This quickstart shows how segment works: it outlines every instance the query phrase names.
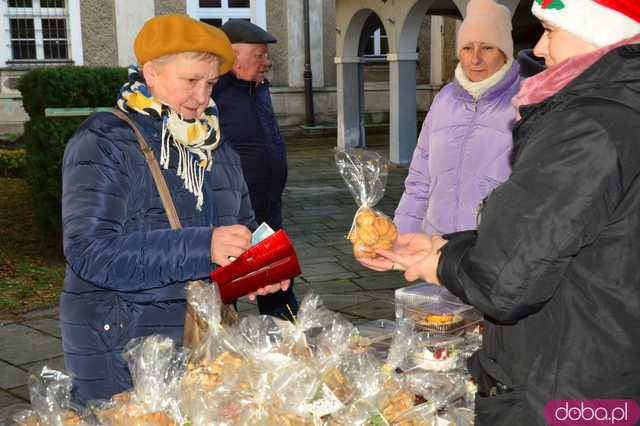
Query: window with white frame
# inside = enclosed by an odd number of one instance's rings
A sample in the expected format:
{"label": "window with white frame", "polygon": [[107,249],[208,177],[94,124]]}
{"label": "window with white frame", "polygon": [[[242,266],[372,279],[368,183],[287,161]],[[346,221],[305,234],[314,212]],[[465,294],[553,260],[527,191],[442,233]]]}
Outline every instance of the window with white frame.
{"label": "window with white frame", "polygon": [[187,0],[187,12],[190,16],[212,25],[219,27],[223,25],[228,19],[244,19],[262,27],[266,29],[266,0]]}
{"label": "window with white frame", "polygon": [[381,26],[375,30],[370,37],[365,48],[364,53],[365,56],[385,56],[388,52],[388,41],[386,33],[384,26]]}
{"label": "window with white frame", "polygon": [[[0,29],[3,35],[0,50],[0,66],[13,63],[72,62],[77,54],[79,49],[72,50],[72,23],[70,17],[70,11],[69,2],[74,3],[74,12],[78,12],[78,0],[3,0],[0,5],[1,18]],[[76,63],[82,63],[81,57]]]}

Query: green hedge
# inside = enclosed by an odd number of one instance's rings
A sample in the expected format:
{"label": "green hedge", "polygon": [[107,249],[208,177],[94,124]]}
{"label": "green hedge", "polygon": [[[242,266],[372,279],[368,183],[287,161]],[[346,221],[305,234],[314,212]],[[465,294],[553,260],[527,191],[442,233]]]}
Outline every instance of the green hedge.
{"label": "green hedge", "polygon": [[107,107],[115,105],[119,89],[126,80],[127,72],[125,68],[85,67],[57,67],[35,69],[24,75],[19,84],[25,109],[31,118],[25,125],[24,139],[26,146],[26,177],[33,194],[35,214],[44,237],[61,233],[61,164],[66,143],[86,117],[74,117],[64,118],[44,117],[44,109],[50,107],[66,107],[70,108],[91,107]]}
{"label": "green hedge", "polygon": [[32,119],[25,124],[25,131],[24,135],[27,142],[26,155],[27,172],[26,177],[32,192],[36,219],[44,236],[61,234],[61,165],[66,143],[86,117],[72,118],[48,118],[40,117]]}
{"label": "green hedge", "polygon": [[49,107],[69,108],[92,107],[102,107],[114,105],[119,89],[127,79],[127,68],[89,67],[67,67],[46,67],[34,69],[22,77],[18,87],[22,94],[24,108],[31,118],[38,116],[44,116],[44,108]]}
{"label": "green hedge", "polygon": [[16,177],[21,178],[25,176],[25,149],[0,149],[0,177],[6,178],[7,177]]}

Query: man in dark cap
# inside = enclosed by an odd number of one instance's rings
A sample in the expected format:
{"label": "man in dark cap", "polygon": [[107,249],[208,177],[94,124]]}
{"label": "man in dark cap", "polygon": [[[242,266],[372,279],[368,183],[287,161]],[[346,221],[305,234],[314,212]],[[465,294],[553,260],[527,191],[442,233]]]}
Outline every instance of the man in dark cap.
{"label": "man in dark cap", "polygon": [[[268,45],[278,41],[273,36],[258,26],[242,19],[230,19],[221,28],[230,39],[236,60],[231,72],[221,77],[214,88],[212,96],[220,111],[220,125],[222,134],[240,156],[244,175],[249,189],[251,200],[258,224],[265,222],[275,231],[282,227],[282,196],[287,176],[286,148],[273,109],[270,92],[270,84],[264,77],[273,65],[268,55]],[[290,286],[287,291],[258,297],[258,305],[260,313],[291,319],[291,314],[297,312],[297,302]]]}

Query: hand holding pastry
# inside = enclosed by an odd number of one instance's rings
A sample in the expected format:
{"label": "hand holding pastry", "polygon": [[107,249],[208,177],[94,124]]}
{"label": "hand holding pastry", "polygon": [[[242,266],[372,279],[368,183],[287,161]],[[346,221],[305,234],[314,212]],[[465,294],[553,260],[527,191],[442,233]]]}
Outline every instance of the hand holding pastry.
{"label": "hand holding pastry", "polygon": [[[360,256],[356,256],[359,262],[370,269],[378,271],[399,270],[405,271],[409,265],[419,260],[432,250],[433,244],[432,237],[423,233],[407,233],[397,235],[397,238],[390,248],[384,247],[378,247],[373,254],[366,257]],[[399,260],[395,262],[390,253],[404,256],[403,261]]]}
{"label": "hand holding pastry", "polygon": [[[405,278],[409,281],[414,281],[419,278],[431,283],[440,284],[437,274],[437,268],[440,255],[440,248],[447,242],[441,237],[436,235],[430,236],[423,234],[401,234],[391,250],[380,249],[375,251],[381,259],[376,259],[374,266],[391,265],[390,269],[405,270]],[[361,261],[365,266],[369,266]]]}
{"label": "hand holding pastry", "polygon": [[356,258],[360,259],[377,257],[375,251],[378,249],[390,249],[397,237],[397,230],[395,224],[386,216],[371,209],[372,208],[361,208],[357,213],[354,226],[348,237],[353,242],[353,251]]}

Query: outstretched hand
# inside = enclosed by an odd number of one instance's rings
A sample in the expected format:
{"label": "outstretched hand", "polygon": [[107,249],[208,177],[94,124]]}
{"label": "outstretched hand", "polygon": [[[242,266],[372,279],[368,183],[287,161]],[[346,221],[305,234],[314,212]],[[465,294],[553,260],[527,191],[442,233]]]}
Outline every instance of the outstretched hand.
{"label": "outstretched hand", "polygon": [[430,235],[422,233],[407,233],[403,234],[399,234],[391,249],[392,250],[376,250],[376,256],[371,258],[356,258],[359,262],[370,269],[377,271],[400,270],[405,270],[400,265],[394,264],[394,260],[380,254],[384,252],[393,252],[399,254],[408,255],[424,253],[430,250],[432,244]]}
{"label": "outstretched hand", "polygon": [[437,273],[437,267],[440,255],[439,249],[447,242],[438,235],[431,236],[421,233],[409,233],[399,235],[397,240],[390,250],[378,249],[376,252],[377,256],[373,258],[358,258],[358,261],[368,268],[378,271],[397,270],[405,271],[405,278],[409,281],[413,281],[420,278],[428,282],[439,284]]}

